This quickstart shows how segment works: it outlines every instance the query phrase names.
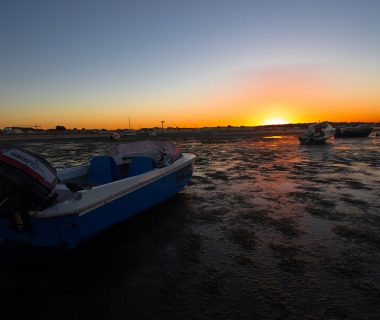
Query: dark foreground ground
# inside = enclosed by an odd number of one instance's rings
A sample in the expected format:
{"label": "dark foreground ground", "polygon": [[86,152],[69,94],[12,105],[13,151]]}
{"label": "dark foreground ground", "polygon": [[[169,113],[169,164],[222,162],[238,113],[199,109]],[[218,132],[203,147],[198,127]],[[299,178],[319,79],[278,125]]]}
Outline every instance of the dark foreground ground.
{"label": "dark foreground ground", "polygon": [[[300,146],[294,136],[242,137],[220,138],[176,139],[184,150],[198,154],[192,184],[171,200],[115,227],[71,251],[61,251],[12,245],[0,242],[0,319],[29,318],[52,319],[380,319],[380,138],[334,140],[324,146]],[[19,145],[44,154],[56,166],[86,162],[92,154],[101,153],[110,146],[110,142],[69,141],[63,142],[19,142]]]}

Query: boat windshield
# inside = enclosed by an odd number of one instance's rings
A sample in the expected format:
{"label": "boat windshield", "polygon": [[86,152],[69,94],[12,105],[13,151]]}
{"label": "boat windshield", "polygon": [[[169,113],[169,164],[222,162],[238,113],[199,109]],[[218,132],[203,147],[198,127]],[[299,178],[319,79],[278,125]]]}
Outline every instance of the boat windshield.
{"label": "boat windshield", "polygon": [[172,162],[176,161],[182,155],[180,147],[176,144],[172,143],[167,143],[155,141],[142,141],[140,142],[134,142],[122,144],[115,146],[109,150],[108,155],[113,156],[121,156],[124,158],[131,158],[139,156],[146,156],[165,163]]}

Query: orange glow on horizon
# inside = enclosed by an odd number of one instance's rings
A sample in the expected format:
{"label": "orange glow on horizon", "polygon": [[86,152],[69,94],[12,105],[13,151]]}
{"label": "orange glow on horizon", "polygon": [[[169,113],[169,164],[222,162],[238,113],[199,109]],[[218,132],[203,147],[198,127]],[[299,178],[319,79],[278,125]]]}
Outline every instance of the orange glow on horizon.
{"label": "orange glow on horizon", "polygon": [[[329,104],[320,104],[320,101],[310,101],[303,103],[288,104],[281,107],[273,107],[260,101],[256,103],[236,104],[231,108],[228,104],[211,107],[204,106],[198,107],[186,106],[170,112],[163,111],[154,113],[136,112],[130,116],[130,128],[134,130],[144,128],[161,127],[161,120],[165,121],[164,127],[192,128],[226,126],[247,126],[274,125],[292,123],[306,123],[322,121],[339,122],[380,122],[380,108],[375,107],[376,103],[368,104],[361,104],[357,101],[346,102],[336,102]],[[21,115],[13,117],[5,117],[1,119],[0,128],[11,126],[25,126],[38,125],[43,129],[55,128],[56,125],[62,125],[69,129],[75,128],[98,129],[104,128],[111,130],[120,128],[125,129],[129,128],[129,112],[124,111],[104,112],[100,111],[99,113],[83,112],[77,117],[70,113],[62,114],[46,112],[35,117]]]}
{"label": "orange glow on horizon", "polygon": [[248,126],[271,125],[291,123],[308,123],[321,121],[340,122],[380,122],[380,93],[376,85],[370,86],[358,80],[355,75],[347,76],[327,67],[290,66],[248,70],[231,81],[219,82],[199,92],[176,92],[171,96],[147,93],[147,97],[133,99],[122,96],[95,95],[83,100],[73,95],[65,99],[48,100],[38,96],[34,100],[0,105],[2,112],[0,119],[0,128],[11,126],[26,126],[37,125],[43,129],[55,128],[58,124],[70,129],[74,128],[99,129],[128,129],[130,120],[130,129],[161,127],[161,121],[165,121],[164,127],[194,128],[224,126]]}

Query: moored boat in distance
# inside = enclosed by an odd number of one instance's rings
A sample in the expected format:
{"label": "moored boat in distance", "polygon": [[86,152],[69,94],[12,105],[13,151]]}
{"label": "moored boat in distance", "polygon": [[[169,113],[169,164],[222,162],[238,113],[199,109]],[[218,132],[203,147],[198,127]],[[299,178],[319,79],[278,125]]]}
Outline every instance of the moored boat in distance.
{"label": "moored boat in distance", "polygon": [[136,132],[132,130],[127,130],[123,131],[114,131],[110,137],[111,140],[134,140],[138,138],[138,136]]}
{"label": "moored boat in distance", "polygon": [[118,132],[113,132],[110,137],[111,140],[120,140],[121,136]]}
{"label": "moored boat in distance", "polygon": [[346,127],[336,128],[335,138],[357,138],[368,137],[371,133],[373,130],[373,128],[369,126],[365,125],[357,125],[359,126],[351,127]]}
{"label": "moored boat in distance", "polygon": [[300,142],[300,144],[306,144],[310,145],[317,144],[324,144],[327,140],[328,139],[334,136],[335,132],[335,128],[332,127],[327,121],[323,121],[315,124],[309,125],[307,130],[305,134],[301,136],[298,137]]}
{"label": "moored boat in distance", "polygon": [[0,182],[2,186],[0,193],[0,239],[28,243],[33,245],[70,248],[116,224],[172,197],[186,186],[192,177],[195,155],[188,153],[182,153],[178,145],[159,142],[145,141],[117,145],[105,155],[93,157],[89,165],[56,170],[45,160],[36,154],[22,149],[12,148],[0,152]]}

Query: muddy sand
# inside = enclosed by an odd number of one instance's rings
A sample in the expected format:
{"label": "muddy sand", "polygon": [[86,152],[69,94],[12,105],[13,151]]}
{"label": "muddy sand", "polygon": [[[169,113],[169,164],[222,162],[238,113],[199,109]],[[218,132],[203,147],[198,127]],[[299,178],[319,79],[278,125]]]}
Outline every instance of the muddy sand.
{"label": "muddy sand", "polygon": [[[115,227],[71,251],[34,248],[0,242],[0,316],[4,319],[31,317],[46,319],[90,318],[95,319],[380,319],[380,138],[352,139],[336,139],[323,146],[300,146],[295,136],[234,136],[171,138],[187,151],[197,155],[192,182],[186,189],[169,201]],[[69,141],[21,142],[17,144],[43,154],[57,167],[84,163],[94,154],[101,154],[112,142]],[[2,142],[0,147],[9,144]]]}

